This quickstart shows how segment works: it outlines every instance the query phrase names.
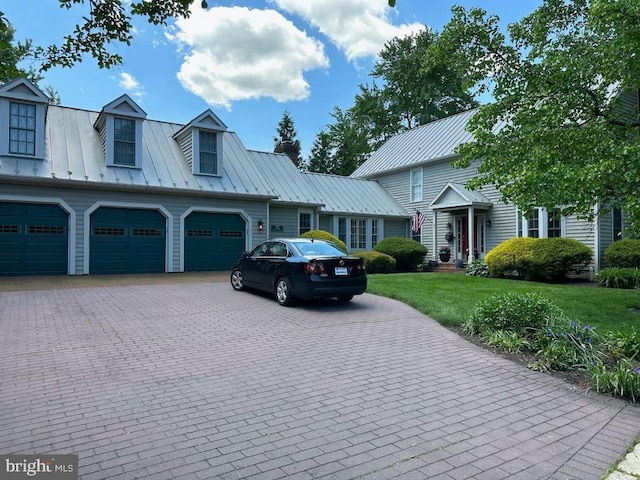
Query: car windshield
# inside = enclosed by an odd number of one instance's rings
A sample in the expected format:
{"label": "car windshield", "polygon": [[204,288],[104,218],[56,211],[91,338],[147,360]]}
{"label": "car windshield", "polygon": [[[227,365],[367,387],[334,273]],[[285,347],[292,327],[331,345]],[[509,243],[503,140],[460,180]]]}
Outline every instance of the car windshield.
{"label": "car windshield", "polygon": [[338,256],[343,256],[346,254],[332,245],[322,241],[315,241],[313,242],[292,242],[295,247],[305,256],[323,255]]}

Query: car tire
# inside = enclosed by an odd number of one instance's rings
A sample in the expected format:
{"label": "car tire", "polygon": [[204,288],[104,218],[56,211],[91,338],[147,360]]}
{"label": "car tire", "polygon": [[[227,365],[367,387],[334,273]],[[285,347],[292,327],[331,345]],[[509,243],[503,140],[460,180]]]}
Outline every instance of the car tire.
{"label": "car tire", "polygon": [[238,291],[242,291],[245,290],[243,279],[242,271],[238,269],[234,269],[231,274],[230,278],[231,284],[234,290]]}
{"label": "car tire", "polygon": [[346,303],[350,302],[353,298],[353,295],[348,295],[344,296],[339,296],[337,299],[339,303]]}
{"label": "car tire", "polygon": [[276,300],[280,305],[285,306],[291,306],[295,303],[293,295],[291,294],[291,290],[289,281],[285,277],[281,277],[276,281],[275,292]]}

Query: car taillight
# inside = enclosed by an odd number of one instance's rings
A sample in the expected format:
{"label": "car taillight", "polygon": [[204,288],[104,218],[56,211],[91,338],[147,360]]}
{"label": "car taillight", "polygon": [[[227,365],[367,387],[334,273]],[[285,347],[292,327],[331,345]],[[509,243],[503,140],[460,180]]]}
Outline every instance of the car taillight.
{"label": "car taillight", "polygon": [[325,272],[325,268],[323,264],[315,261],[311,261],[305,265],[305,270],[307,273],[314,274],[320,274]]}

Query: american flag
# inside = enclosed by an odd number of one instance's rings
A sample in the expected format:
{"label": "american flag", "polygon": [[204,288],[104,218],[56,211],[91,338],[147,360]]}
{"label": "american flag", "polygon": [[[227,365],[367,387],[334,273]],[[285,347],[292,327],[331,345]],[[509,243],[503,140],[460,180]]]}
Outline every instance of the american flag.
{"label": "american flag", "polygon": [[412,231],[415,233],[419,232],[426,218],[426,216],[422,213],[421,212],[416,210],[416,214],[414,216],[412,220]]}

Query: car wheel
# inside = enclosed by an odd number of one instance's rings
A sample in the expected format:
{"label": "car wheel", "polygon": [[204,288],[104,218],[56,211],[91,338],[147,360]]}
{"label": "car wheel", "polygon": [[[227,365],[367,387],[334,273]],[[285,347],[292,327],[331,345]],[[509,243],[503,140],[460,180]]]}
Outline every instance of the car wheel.
{"label": "car wheel", "polygon": [[277,280],[276,284],[275,293],[276,299],[279,304],[283,306],[290,306],[294,304],[294,299],[291,293],[291,291],[289,282],[286,278],[282,277]]}
{"label": "car wheel", "polygon": [[241,270],[237,269],[234,269],[231,274],[231,284],[235,291],[243,291],[245,288],[243,281],[243,276]]}
{"label": "car wheel", "polygon": [[338,297],[338,302],[341,303],[346,303],[350,302],[353,298],[353,295],[348,295],[346,296],[342,296]]}

